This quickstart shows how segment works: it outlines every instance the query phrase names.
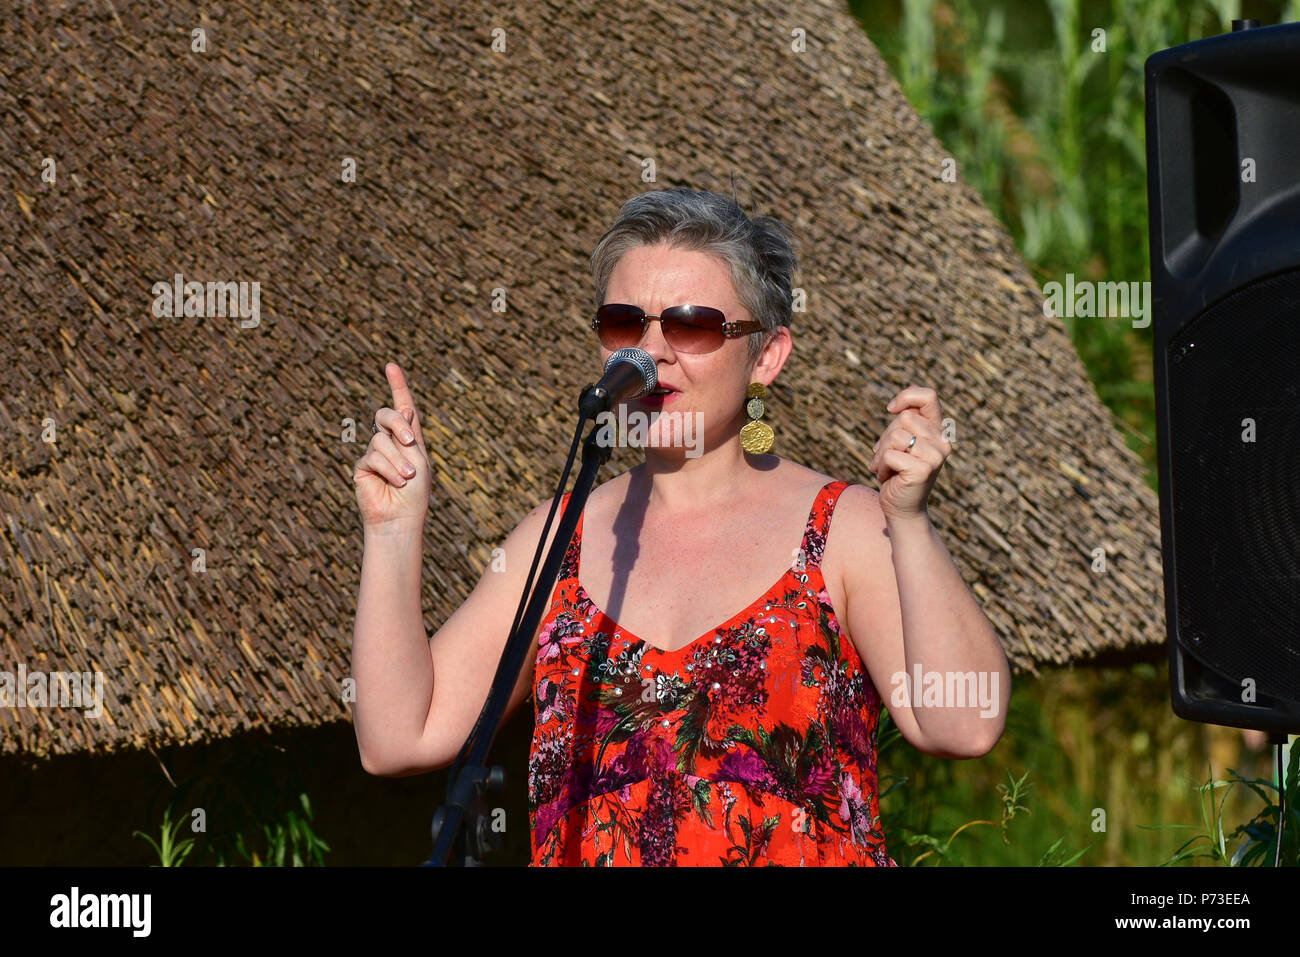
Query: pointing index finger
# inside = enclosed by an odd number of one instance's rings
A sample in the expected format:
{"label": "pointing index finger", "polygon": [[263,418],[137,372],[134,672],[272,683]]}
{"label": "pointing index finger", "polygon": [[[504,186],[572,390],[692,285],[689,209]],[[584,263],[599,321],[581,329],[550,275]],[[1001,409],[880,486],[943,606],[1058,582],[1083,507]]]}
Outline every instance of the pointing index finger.
{"label": "pointing index finger", "polygon": [[413,397],[408,387],[403,373],[399,365],[394,362],[390,362],[384,367],[392,394],[392,408],[399,412],[408,422],[412,421],[415,408]]}

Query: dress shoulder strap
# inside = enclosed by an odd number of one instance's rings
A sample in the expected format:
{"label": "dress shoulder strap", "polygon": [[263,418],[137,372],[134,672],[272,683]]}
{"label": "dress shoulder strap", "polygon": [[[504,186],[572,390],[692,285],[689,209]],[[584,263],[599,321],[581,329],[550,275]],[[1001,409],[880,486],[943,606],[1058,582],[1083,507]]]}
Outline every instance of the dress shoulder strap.
{"label": "dress shoulder strap", "polygon": [[[585,516],[585,512],[579,516],[573,537],[566,551],[558,574],[561,581],[578,578],[579,574],[582,521]],[[567,507],[571,493],[565,492],[556,519],[557,523]]]}
{"label": "dress shoulder strap", "polygon": [[851,483],[841,480],[833,480],[822,487],[814,501],[807,520],[804,536],[800,547],[805,567],[820,567],[835,505],[841,492]]}

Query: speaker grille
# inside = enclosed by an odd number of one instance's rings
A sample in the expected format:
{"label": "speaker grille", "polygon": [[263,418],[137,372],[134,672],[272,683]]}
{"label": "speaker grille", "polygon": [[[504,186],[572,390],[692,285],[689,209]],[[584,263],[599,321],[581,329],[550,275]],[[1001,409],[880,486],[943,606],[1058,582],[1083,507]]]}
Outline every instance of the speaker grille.
{"label": "speaker grille", "polygon": [[1300,701],[1300,450],[1300,269],[1258,281],[1221,301],[1194,320],[1170,341],[1167,364],[1170,399],[1170,462],[1174,559],[1178,620],[1175,633],[1185,653],[1235,681],[1253,678],[1259,694]]}

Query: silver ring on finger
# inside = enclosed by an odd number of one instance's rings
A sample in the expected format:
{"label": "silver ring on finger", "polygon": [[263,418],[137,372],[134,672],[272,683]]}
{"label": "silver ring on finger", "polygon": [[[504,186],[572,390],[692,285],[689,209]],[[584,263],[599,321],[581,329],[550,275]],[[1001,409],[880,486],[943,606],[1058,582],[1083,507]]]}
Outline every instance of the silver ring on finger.
{"label": "silver ring on finger", "polygon": [[372,434],[380,434],[381,428],[376,423],[372,422]]}
{"label": "silver ring on finger", "polygon": [[909,443],[908,442],[907,450],[909,451],[915,446],[917,439],[917,435],[913,434]]}

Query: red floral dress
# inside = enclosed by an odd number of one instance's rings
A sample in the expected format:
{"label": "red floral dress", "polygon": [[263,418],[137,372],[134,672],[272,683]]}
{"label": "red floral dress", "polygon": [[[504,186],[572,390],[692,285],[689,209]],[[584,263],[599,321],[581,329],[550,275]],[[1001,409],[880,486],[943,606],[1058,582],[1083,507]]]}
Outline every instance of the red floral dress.
{"label": "red floral dress", "polygon": [[596,607],[579,582],[582,517],[561,567],[551,606],[541,626],[532,695],[535,714],[528,780],[532,865],[757,866],[783,865],[898,866],[888,854],[879,822],[875,741],[882,702],[854,647],[838,624],[819,568],[836,497],[849,483],[835,480],[819,490],[807,520],[799,561],[747,608],[688,645],[673,651],[660,651],[619,626]]}

